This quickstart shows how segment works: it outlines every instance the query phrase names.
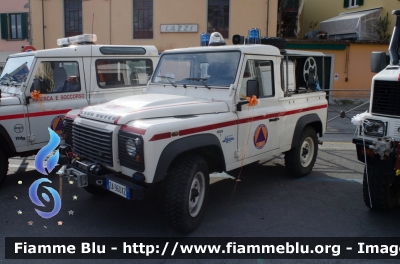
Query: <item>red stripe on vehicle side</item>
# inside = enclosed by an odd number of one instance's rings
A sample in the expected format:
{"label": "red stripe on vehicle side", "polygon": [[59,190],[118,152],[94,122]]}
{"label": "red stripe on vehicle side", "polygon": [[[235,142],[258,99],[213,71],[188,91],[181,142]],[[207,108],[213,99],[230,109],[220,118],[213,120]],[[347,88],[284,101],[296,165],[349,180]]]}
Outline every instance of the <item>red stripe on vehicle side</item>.
{"label": "red stripe on vehicle side", "polygon": [[0,116],[0,120],[4,120],[15,119],[23,118],[26,116],[23,114],[13,114],[15,115],[10,115]]}
{"label": "red stripe on vehicle side", "polygon": [[221,128],[229,126],[236,125],[238,121],[234,120],[233,121],[229,121],[221,123],[209,125],[204,126],[200,127],[193,128],[181,130],[179,131],[179,135],[182,136],[196,133],[210,130],[215,129]]}
{"label": "red stripe on vehicle side", "polygon": [[138,134],[143,135],[145,134],[146,130],[141,128],[126,126],[127,125],[122,125],[120,130],[124,131]]}
{"label": "red stripe on vehicle side", "polygon": [[70,111],[72,109],[68,109],[64,110],[61,110],[47,111],[31,113],[24,114],[20,114],[8,115],[0,116],[0,120],[6,120],[23,118],[28,117],[37,117],[53,115],[58,114],[64,114]]}
{"label": "red stripe on vehicle side", "polygon": [[149,141],[154,141],[164,139],[169,138],[171,137],[171,133],[170,132],[166,132],[166,133],[157,134],[152,137]]}
{"label": "red stripe on vehicle side", "polygon": [[[271,114],[258,116],[250,118],[246,118],[238,120],[228,121],[226,122],[209,125],[187,129],[181,130],[179,131],[179,135],[182,136],[206,131],[230,126],[238,124],[250,123],[249,122],[262,120],[277,117],[291,115],[303,112],[315,110],[320,109],[327,108],[327,104],[322,105],[300,109],[292,110],[284,112],[280,112]],[[168,134],[170,133],[165,133],[157,134],[152,137],[150,141],[154,141],[168,138],[171,136],[165,137],[160,136]]]}
{"label": "red stripe on vehicle side", "polygon": [[52,115],[61,114],[59,115],[64,114],[65,114],[71,110],[72,109],[66,109],[62,110],[46,111],[42,112],[30,113],[27,114],[27,117],[36,117]]}

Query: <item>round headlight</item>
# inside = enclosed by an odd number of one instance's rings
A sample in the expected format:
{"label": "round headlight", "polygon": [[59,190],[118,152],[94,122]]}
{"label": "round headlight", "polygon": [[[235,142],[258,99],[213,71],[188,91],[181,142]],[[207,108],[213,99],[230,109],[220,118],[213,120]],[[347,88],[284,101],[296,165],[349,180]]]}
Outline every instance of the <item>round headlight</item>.
{"label": "round headlight", "polygon": [[68,126],[66,125],[68,124],[66,120],[64,119],[62,124],[63,124],[64,127]]}
{"label": "round headlight", "polygon": [[128,154],[130,157],[134,157],[136,154],[136,145],[134,140],[132,139],[130,139],[126,141],[126,150]]}

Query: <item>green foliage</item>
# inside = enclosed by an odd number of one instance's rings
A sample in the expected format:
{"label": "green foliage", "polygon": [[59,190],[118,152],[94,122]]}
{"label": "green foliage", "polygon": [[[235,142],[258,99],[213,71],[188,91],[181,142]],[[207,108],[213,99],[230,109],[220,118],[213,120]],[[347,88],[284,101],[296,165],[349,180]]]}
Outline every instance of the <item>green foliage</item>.
{"label": "green foliage", "polygon": [[386,15],[383,19],[380,17],[376,24],[376,28],[375,32],[379,35],[379,39],[385,41],[391,40],[390,39],[391,35],[389,34],[387,34],[388,27],[391,22],[388,18],[388,11]]}

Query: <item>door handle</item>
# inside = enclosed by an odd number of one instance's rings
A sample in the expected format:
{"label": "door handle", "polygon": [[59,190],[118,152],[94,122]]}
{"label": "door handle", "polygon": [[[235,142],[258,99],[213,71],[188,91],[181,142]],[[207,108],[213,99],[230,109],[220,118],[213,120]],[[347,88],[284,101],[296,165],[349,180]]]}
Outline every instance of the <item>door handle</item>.
{"label": "door handle", "polygon": [[278,118],[273,118],[268,120],[270,121],[268,122],[272,122],[277,121],[280,119]]}

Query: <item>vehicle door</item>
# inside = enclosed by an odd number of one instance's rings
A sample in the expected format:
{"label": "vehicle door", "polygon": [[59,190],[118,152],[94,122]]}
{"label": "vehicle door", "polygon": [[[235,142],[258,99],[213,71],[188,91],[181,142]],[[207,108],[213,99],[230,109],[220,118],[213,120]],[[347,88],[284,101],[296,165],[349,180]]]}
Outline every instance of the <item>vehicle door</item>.
{"label": "vehicle door", "polygon": [[122,97],[134,95],[142,93],[144,88],[146,88],[148,80],[149,80],[153,72],[155,66],[151,58],[97,58],[95,61],[95,73],[92,78],[92,83],[97,83],[97,85],[92,85],[90,92],[89,90],[91,104],[96,104],[105,102]]}
{"label": "vehicle door", "polygon": [[275,57],[246,56],[244,61],[245,65],[242,69],[241,78],[239,81],[239,94],[238,102],[246,100],[246,88],[249,80],[256,80],[258,84],[259,95],[257,104],[253,106],[246,104],[242,105],[242,110],[238,112],[238,148],[242,151],[238,158],[238,161],[268,152],[279,148],[279,134],[283,132],[280,130],[279,110],[278,100],[275,95],[275,90],[279,87],[275,87],[274,66],[278,64]]}
{"label": "vehicle door", "polygon": [[39,58],[36,63],[34,69],[27,87],[26,96],[32,97],[26,107],[29,120],[30,138],[31,144],[39,144],[49,141],[49,133],[47,128],[50,128],[60,135],[62,131],[63,121],[65,114],[72,109],[82,108],[87,105],[85,90],[83,85],[84,81],[82,58],[62,58],[64,59]]}
{"label": "vehicle door", "polygon": [[4,144],[13,144],[18,151],[23,150],[28,145],[27,140],[28,130],[27,132],[28,122],[26,118],[26,109],[23,103],[24,96],[19,95],[24,89],[24,84],[34,62],[34,55],[27,55],[29,56],[9,57],[4,69],[0,76],[0,84],[2,91],[0,101],[0,134],[9,135],[12,142],[1,142],[0,147]]}

